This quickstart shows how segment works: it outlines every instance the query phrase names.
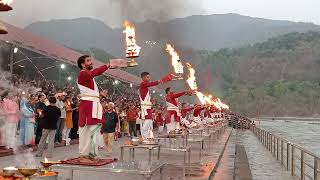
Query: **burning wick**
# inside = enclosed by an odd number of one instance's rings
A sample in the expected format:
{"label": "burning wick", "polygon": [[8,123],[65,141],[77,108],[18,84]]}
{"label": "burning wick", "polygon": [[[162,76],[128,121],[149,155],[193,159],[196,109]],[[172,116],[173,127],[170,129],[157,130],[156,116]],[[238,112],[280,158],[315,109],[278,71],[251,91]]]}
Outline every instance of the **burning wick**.
{"label": "burning wick", "polygon": [[46,163],[48,163],[49,162],[47,158],[45,156],[44,161]]}
{"label": "burning wick", "polygon": [[182,76],[182,75],[184,72],[183,66],[181,62],[180,58],[178,54],[175,50],[172,45],[168,44],[166,46],[166,51],[170,54],[172,58],[171,59],[171,63],[173,67],[176,74],[178,74],[178,79],[183,79]]}

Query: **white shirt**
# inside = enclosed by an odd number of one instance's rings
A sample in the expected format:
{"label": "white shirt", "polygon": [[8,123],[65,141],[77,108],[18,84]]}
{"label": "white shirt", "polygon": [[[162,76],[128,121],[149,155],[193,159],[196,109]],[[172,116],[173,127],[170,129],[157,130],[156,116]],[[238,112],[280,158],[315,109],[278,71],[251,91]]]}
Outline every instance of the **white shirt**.
{"label": "white shirt", "polygon": [[64,102],[57,99],[56,106],[60,109],[61,113],[60,119],[61,118],[66,118],[66,112],[64,106]]}

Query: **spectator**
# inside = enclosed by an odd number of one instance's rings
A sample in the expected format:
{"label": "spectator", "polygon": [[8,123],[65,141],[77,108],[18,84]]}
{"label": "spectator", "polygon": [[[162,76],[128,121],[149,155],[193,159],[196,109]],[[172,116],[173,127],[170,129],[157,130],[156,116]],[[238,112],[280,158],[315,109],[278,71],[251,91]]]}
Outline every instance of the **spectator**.
{"label": "spectator", "polygon": [[70,131],[73,126],[72,117],[72,110],[73,112],[72,105],[72,100],[70,96],[68,96],[67,95],[66,100],[64,104],[66,115],[65,122],[65,126],[63,132],[63,137],[62,139],[66,141],[66,144],[67,146],[70,145],[70,141],[71,139],[69,137]]}
{"label": "spectator", "polygon": [[6,122],[4,126],[4,139],[6,140],[5,144],[7,149],[16,147],[16,138],[17,124],[20,119],[19,120],[20,117],[18,101],[17,96],[15,96],[11,94],[9,94],[3,101],[3,110],[6,114],[6,118],[5,120]]}
{"label": "spectator", "polygon": [[72,120],[73,124],[72,128],[70,132],[70,138],[73,139],[78,139],[79,137],[77,131],[78,133],[78,121],[79,115],[78,98],[73,98],[73,102],[72,107],[73,108],[72,115]]}
{"label": "spectator", "polygon": [[38,144],[39,144],[40,139],[42,134],[42,129],[41,122],[43,117],[42,114],[46,107],[45,103],[46,97],[44,94],[40,94],[39,96],[38,94],[38,100],[39,100],[37,104],[36,105],[36,124],[35,122],[36,128],[36,138],[35,143]]}
{"label": "spectator", "polygon": [[35,145],[35,135],[34,131],[35,123],[35,113],[32,107],[36,103],[36,99],[34,96],[30,96],[28,99],[25,97],[22,98],[20,104],[21,115],[20,126],[20,134],[21,144],[30,146],[31,145]]}
{"label": "spectator", "polygon": [[55,142],[61,143],[62,141],[62,132],[64,128],[65,124],[65,120],[66,114],[64,105],[64,101],[63,103],[65,97],[64,93],[59,93],[55,96],[57,97],[56,106],[60,109],[61,113],[61,116],[57,123],[57,127],[55,139]]}
{"label": "spectator", "polygon": [[43,153],[45,146],[45,144],[48,137],[48,146],[47,153],[46,157],[52,157],[52,152],[54,148],[55,134],[56,134],[57,124],[58,120],[60,119],[61,113],[60,109],[56,106],[56,98],[54,97],[50,97],[49,100],[50,105],[44,110],[44,117],[42,123],[43,130],[37,153],[36,154],[37,157],[41,157]]}
{"label": "spectator", "polygon": [[139,136],[140,138],[141,134],[141,125],[142,121],[140,117],[140,113],[141,115],[140,110],[141,112],[140,108],[137,108],[138,114],[137,115],[136,126],[137,136]]}
{"label": "spectator", "polygon": [[137,137],[136,126],[136,122],[138,115],[136,110],[134,106],[134,104],[131,104],[127,111],[127,118],[129,125],[129,132],[131,137]]}
{"label": "spectator", "polygon": [[107,147],[107,155],[112,155],[112,147],[117,126],[119,119],[118,120],[118,115],[114,110],[114,103],[110,102],[106,107],[107,108],[105,113],[104,114],[104,118],[105,122],[104,123],[101,130],[103,134],[104,141]]}

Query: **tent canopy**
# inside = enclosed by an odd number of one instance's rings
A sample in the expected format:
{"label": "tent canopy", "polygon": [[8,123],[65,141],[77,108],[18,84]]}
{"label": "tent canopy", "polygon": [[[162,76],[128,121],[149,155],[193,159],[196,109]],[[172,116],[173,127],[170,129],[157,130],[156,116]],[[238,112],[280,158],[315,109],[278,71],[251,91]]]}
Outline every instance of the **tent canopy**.
{"label": "tent canopy", "polygon": [[[9,34],[0,35],[0,40],[10,42],[16,46],[21,47],[48,57],[68,64],[77,65],[77,60],[82,54],[66,47],[57,43],[51,41],[47,39],[33,34],[22,29],[1,21],[0,22],[3,23],[7,30]],[[140,78],[127,72],[117,69],[111,69],[105,72],[107,75],[119,80],[137,85],[140,85],[141,80]],[[94,67],[97,67],[103,65],[103,63],[97,60],[93,60]]]}

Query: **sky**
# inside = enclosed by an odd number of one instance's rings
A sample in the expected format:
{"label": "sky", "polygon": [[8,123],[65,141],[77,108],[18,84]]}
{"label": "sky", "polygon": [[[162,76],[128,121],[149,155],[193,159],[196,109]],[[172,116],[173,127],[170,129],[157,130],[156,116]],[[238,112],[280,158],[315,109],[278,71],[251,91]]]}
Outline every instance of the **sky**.
{"label": "sky", "polygon": [[235,13],[255,17],[279,20],[287,20],[299,22],[311,22],[316,24],[320,24],[320,0],[15,0],[11,5],[15,10],[5,13],[0,11],[0,19],[9,23],[20,27],[24,27],[36,21],[46,21],[54,19],[70,19],[82,17],[88,17],[100,19],[110,26],[115,27],[120,26],[125,18],[131,17],[136,21],[143,21],[147,19],[158,20],[167,20],[178,17],[183,17],[192,15],[207,14],[216,14]]}

